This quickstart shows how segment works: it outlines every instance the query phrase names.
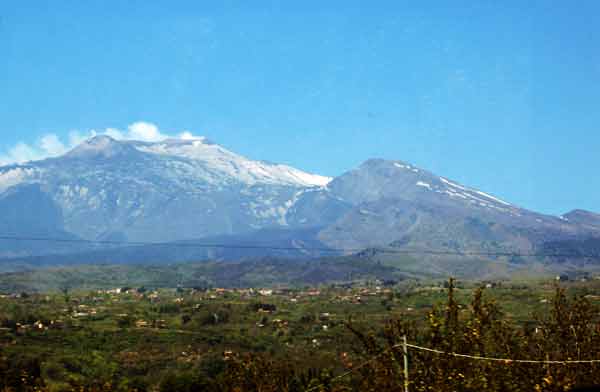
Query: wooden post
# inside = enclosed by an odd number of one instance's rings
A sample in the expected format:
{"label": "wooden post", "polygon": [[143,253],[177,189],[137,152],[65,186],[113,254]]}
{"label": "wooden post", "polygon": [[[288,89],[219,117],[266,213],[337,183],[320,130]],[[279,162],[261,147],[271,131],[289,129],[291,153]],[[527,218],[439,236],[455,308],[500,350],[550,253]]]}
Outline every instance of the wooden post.
{"label": "wooden post", "polygon": [[409,392],[409,383],[408,362],[408,354],[407,339],[405,334],[403,337],[403,342],[404,362],[404,392]]}

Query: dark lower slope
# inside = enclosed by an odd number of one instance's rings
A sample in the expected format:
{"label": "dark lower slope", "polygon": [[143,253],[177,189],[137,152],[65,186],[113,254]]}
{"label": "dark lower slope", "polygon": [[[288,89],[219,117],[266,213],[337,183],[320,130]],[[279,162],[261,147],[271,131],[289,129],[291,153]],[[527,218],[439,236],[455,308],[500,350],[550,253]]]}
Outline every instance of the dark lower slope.
{"label": "dark lower slope", "polygon": [[146,245],[120,247],[67,254],[29,257],[6,258],[0,261],[0,271],[7,272],[26,269],[55,266],[62,266],[86,264],[160,264],[199,261],[244,260],[254,260],[266,257],[278,258],[287,260],[300,259],[311,259],[339,254],[339,252],[328,250],[327,246],[315,238],[319,229],[286,230],[276,229],[258,231],[241,235],[219,236],[190,241],[184,241]]}
{"label": "dark lower slope", "polygon": [[172,288],[177,287],[201,288],[214,287],[259,287],[292,286],[296,287],[355,281],[402,279],[407,277],[391,267],[384,266],[379,263],[354,259],[325,259],[317,261],[285,261],[270,259],[232,263],[223,262],[183,263],[167,265],[87,265],[64,268],[41,269],[0,274],[0,292],[39,292],[56,291],[67,288],[72,290],[87,289],[102,289],[120,287]]}
{"label": "dark lower slope", "polygon": [[[22,238],[47,238],[63,240],[76,240],[78,237],[64,230],[64,221],[61,208],[42,190],[39,184],[17,186],[0,195],[0,236]],[[76,251],[88,250],[92,247],[87,244],[77,244],[52,241],[39,241],[0,239],[0,257],[14,257],[36,255],[61,254]]]}
{"label": "dark lower slope", "polygon": [[600,265],[600,238],[589,238],[585,239],[578,239],[558,241],[551,241],[543,244],[540,249],[540,253],[548,255],[547,259],[553,263],[560,264],[567,264],[582,267],[593,265]]}

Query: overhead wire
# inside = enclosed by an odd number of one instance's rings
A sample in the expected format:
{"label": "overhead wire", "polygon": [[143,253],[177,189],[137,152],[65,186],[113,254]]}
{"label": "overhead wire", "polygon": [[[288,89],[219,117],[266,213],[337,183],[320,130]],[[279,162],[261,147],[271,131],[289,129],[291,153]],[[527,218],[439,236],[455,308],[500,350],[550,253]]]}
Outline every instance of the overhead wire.
{"label": "overhead wire", "polygon": [[208,243],[200,242],[154,242],[132,241],[97,240],[66,238],[58,238],[34,236],[0,235],[0,240],[14,241],[46,242],[97,245],[108,245],[125,247],[132,246],[148,246],[190,248],[209,248],[232,249],[288,251],[320,252],[325,253],[354,254],[372,251],[377,253],[392,254],[419,255],[448,256],[468,256],[475,257],[479,256],[500,257],[550,257],[573,258],[600,258],[600,253],[595,254],[578,252],[568,253],[538,252],[530,252],[526,253],[503,251],[464,251],[421,249],[393,249],[386,247],[346,248],[312,247],[302,247],[249,244]]}
{"label": "overhead wire", "polygon": [[[480,361],[499,362],[505,365],[516,364],[531,364],[554,365],[568,365],[591,364],[600,364],[600,359],[588,360],[537,360],[517,359],[505,358],[489,357],[449,352],[406,343],[406,347],[411,349],[444,355]],[[338,382],[370,364],[382,356],[394,350],[403,348],[404,343],[400,343],[392,346],[375,355],[366,361],[337,376],[332,378],[328,383],[334,383]],[[307,388],[305,392],[317,391],[326,385],[323,383]]]}

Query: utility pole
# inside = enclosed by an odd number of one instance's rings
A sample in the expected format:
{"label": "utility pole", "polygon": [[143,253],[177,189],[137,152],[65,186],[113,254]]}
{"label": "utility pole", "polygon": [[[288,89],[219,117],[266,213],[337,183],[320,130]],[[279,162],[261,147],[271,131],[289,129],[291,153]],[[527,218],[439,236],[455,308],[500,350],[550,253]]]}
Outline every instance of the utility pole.
{"label": "utility pole", "polygon": [[405,334],[403,337],[403,342],[404,364],[404,392],[409,392],[409,383],[408,362],[408,355],[407,338]]}

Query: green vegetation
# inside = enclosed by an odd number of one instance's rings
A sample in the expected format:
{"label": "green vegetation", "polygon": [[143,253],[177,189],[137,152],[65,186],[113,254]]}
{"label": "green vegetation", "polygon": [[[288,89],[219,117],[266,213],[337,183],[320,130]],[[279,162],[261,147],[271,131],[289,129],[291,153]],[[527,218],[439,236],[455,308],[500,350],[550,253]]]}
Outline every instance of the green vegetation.
{"label": "green vegetation", "polygon": [[[154,288],[143,287],[95,290],[67,288],[47,293],[8,293],[0,298],[0,390],[31,391],[127,391],[401,391],[404,383],[402,347],[397,347],[405,334],[412,344],[444,351],[500,358],[546,360],[573,360],[600,359],[600,280],[581,282],[551,283],[537,282],[521,283],[501,282],[489,283],[485,289],[478,282],[373,282],[288,289]],[[600,364],[552,365],[478,361],[411,349],[409,357],[411,391],[566,391],[578,384],[600,383]],[[345,377],[335,378],[349,371]]]}

